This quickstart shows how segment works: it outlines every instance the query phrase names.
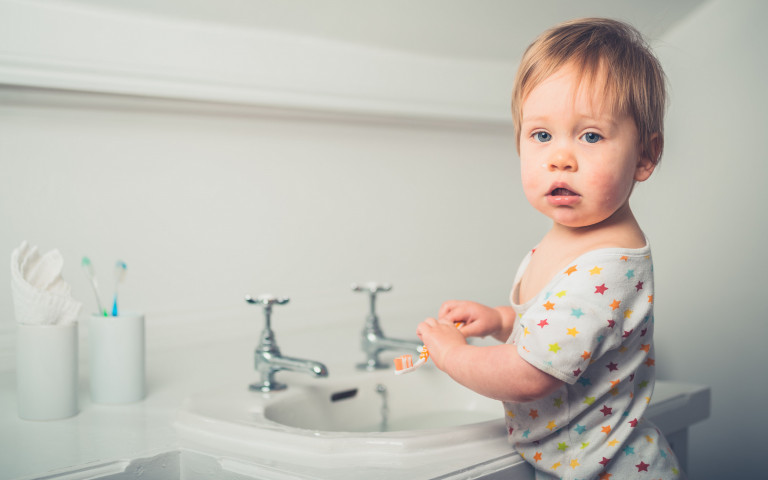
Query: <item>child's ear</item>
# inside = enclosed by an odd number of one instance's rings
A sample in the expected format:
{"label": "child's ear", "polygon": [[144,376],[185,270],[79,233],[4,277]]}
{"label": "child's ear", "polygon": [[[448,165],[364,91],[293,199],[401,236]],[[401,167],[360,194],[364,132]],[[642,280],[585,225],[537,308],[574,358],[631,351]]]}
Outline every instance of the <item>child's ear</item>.
{"label": "child's ear", "polygon": [[650,151],[641,148],[641,154],[635,172],[635,180],[639,182],[647,180],[653,172],[658,162],[661,152],[662,146],[662,142],[660,134],[656,133],[651,136],[650,142]]}

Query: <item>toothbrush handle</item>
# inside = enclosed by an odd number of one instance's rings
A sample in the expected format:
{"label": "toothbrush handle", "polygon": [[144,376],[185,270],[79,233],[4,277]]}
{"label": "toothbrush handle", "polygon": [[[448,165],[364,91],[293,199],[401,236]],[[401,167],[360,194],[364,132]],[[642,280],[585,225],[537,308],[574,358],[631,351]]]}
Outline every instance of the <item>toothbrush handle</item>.
{"label": "toothbrush handle", "polygon": [[91,284],[95,297],[99,313],[99,315],[102,315],[107,316],[107,311],[103,308],[100,300],[99,295],[98,289],[94,280],[92,278],[91,280]]}

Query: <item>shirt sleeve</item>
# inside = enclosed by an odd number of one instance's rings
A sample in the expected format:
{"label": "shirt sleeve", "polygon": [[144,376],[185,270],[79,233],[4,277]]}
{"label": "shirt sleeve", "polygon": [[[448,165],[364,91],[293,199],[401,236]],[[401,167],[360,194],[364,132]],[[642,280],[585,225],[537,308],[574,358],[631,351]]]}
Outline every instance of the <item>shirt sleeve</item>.
{"label": "shirt sleeve", "polygon": [[580,257],[577,262],[558,274],[520,320],[520,332],[515,342],[520,356],[537,368],[569,384],[575,384],[589,365],[608,351],[622,347],[624,340],[632,336],[633,331],[645,321],[652,311],[652,263],[649,256],[633,256],[613,254],[605,254]]}

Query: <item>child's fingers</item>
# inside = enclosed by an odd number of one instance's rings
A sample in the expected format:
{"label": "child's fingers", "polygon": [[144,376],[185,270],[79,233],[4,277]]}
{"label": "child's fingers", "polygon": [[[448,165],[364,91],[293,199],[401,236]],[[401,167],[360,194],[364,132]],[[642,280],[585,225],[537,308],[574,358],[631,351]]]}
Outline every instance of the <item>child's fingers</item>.
{"label": "child's fingers", "polygon": [[423,333],[428,329],[435,326],[437,324],[437,320],[433,318],[427,318],[417,326],[416,332],[419,338],[423,338]]}
{"label": "child's fingers", "polygon": [[439,309],[438,318],[443,318],[450,314],[455,308],[458,303],[459,302],[451,300],[443,303]]}
{"label": "child's fingers", "polygon": [[440,312],[439,319],[452,323],[464,322],[466,323],[471,320],[467,302],[452,301],[443,307]]}
{"label": "child's fingers", "polygon": [[479,326],[473,322],[466,322],[460,330],[461,333],[466,337],[478,336],[482,336],[480,330]]}

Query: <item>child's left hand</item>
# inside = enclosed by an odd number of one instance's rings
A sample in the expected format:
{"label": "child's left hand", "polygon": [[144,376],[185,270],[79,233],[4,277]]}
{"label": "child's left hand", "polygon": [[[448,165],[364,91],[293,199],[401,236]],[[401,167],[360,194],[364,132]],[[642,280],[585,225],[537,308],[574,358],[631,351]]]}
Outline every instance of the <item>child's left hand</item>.
{"label": "child's left hand", "polygon": [[444,362],[451,349],[457,346],[468,344],[465,338],[459,331],[452,322],[439,321],[433,318],[428,318],[417,327],[417,334],[424,343],[428,350],[431,358],[437,367],[444,371]]}

